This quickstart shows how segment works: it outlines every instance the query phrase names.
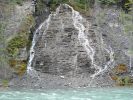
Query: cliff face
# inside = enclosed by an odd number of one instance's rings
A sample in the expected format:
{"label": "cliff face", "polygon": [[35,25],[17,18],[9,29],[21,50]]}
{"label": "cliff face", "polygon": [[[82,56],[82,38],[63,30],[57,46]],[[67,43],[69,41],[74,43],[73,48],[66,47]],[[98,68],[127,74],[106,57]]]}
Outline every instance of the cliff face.
{"label": "cliff face", "polygon": [[[125,77],[129,77],[132,78],[132,65],[133,67],[132,60],[132,54],[128,52],[133,50],[132,49],[133,45],[132,44],[133,38],[131,34],[133,30],[131,29],[127,30],[128,28],[126,27],[129,27],[133,25],[133,24],[129,22],[133,19],[131,18],[132,14],[132,11],[127,14],[125,14],[123,10],[118,8],[117,6],[106,7],[102,7],[98,4],[96,2],[93,15],[95,18],[94,22],[97,24],[97,28],[94,31],[96,35],[100,40],[99,44],[101,49],[102,50],[104,49],[105,51],[100,52],[102,53],[102,56],[103,56],[104,54],[107,62],[110,59],[113,58],[114,62],[110,65],[109,66],[103,75],[99,76],[99,79],[98,78],[94,79],[94,83],[97,82],[99,83],[97,84],[104,84],[98,80],[102,77],[107,76],[108,73],[111,78],[111,75],[116,78],[116,79],[113,79],[112,77],[112,81],[117,82],[114,84],[120,85],[124,85],[124,83],[119,83],[117,79],[121,79],[119,80],[123,79],[123,81]],[[112,58],[111,55],[110,56],[110,58],[104,53],[106,52],[110,52],[106,50],[106,47],[107,46],[112,48]],[[125,66],[124,71],[120,69],[123,67],[121,66]],[[102,64],[101,66],[105,64],[106,63],[100,63]],[[101,60],[102,58],[104,57],[101,57]],[[110,54],[111,54],[111,52],[109,53]],[[127,16],[129,17],[126,17]]]}
{"label": "cliff face", "polygon": [[[6,0],[8,1],[0,1],[0,7],[1,11],[0,16],[0,40],[1,38],[0,45],[1,49],[0,50],[0,55],[1,53],[0,60],[0,84],[2,84],[2,81],[11,79],[15,76],[21,76],[26,72],[27,62],[28,64],[29,51],[31,44],[33,33],[38,26],[46,19],[49,14],[49,11],[47,5],[46,7],[47,1],[42,1],[38,3],[37,4],[35,8],[35,2],[34,2],[31,0],[10,1]],[[36,8],[41,6],[40,5],[40,4],[43,4],[43,8]]]}
{"label": "cliff face", "polygon": [[19,5],[15,3],[12,3],[8,1],[0,1],[1,2],[0,6],[1,10],[0,25],[1,25],[0,30],[0,37],[2,37],[0,43],[1,48],[0,53],[1,53],[0,62],[1,62],[0,67],[0,75],[1,79],[8,79],[12,77],[14,73],[18,73],[22,71],[22,72],[26,69],[26,65],[28,57],[28,46],[27,46],[30,42],[28,41],[31,31],[30,33],[30,29],[33,25],[34,27],[34,19],[32,15],[33,11],[32,1],[26,1],[21,4],[23,5]]}
{"label": "cliff face", "polygon": [[131,81],[131,72],[132,60],[126,52],[129,48],[128,45],[132,41],[129,41],[127,36],[124,33],[123,29],[123,25],[119,19],[120,17],[120,10],[114,7],[112,8],[102,8],[98,5],[96,3],[91,11],[90,16],[83,15],[84,17],[74,10],[68,5],[61,5],[57,8],[56,12],[49,15],[48,19],[44,21],[36,31],[34,35],[31,53],[29,60],[30,63],[28,67],[28,74],[20,79],[13,79],[10,85],[22,86],[26,86],[34,88],[58,88],[75,87],[73,88],[92,86],[90,87],[108,86],[112,86],[116,84],[121,85],[125,85],[125,81],[122,84],[122,80],[127,80],[128,76],[128,83],[132,82]]}
{"label": "cliff face", "polygon": [[[89,86],[93,87],[104,86],[112,86],[116,84],[121,85],[125,85],[125,83],[132,83],[132,52],[132,36],[127,34],[132,33],[132,23],[130,22],[132,19],[132,13],[126,14],[115,6],[107,7],[106,6],[102,7],[97,3],[91,2],[93,8],[87,8],[88,6],[81,6],[75,7],[75,3],[71,3],[72,7],[68,5],[61,4],[56,11],[50,13],[51,8],[50,1],[52,0],[37,0],[35,10],[34,16],[36,25],[35,26],[36,30],[33,35],[33,39],[30,53],[26,51],[26,46],[29,42],[20,41],[21,46],[16,45],[19,51],[14,53],[13,51],[9,61],[11,66],[19,66],[20,70],[22,73],[26,72],[25,66],[28,61],[27,60],[28,55],[30,55],[29,60],[29,64],[27,69],[27,73],[20,78],[16,77],[11,80],[10,85],[15,87],[20,86],[36,88],[52,88],[81,87],[85,87]],[[20,14],[24,13],[24,17],[26,17],[26,14],[29,14],[26,9]],[[25,3],[22,7],[23,10],[26,7],[27,3]],[[13,27],[12,33],[16,33],[16,31]],[[27,22],[31,22],[30,17]],[[14,39],[10,42],[14,44]],[[13,21],[17,22],[18,18]],[[73,9],[77,10],[81,13],[79,13]],[[124,81],[128,78],[128,82]],[[16,29],[19,29],[19,24]],[[23,30],[20,32],[25,33]],[[17,17],[21,19],[23,17]],[[24,40],[28,40],[25,37]],[[19,36],[21,36],[20,33],[19,31]],[[40,25],[39,29],[37,27]],[[16,39],[21,40],[20,38]],[[30,12],[32,11],[28,9]],[[30,28],[27,29],[30,30]],[[25,34],[22,35],[25,36]]]}
{"label": "cliff face", "polygon": [[[33,62],[34,62],[32,66],[36,68],[36,70],[43,72],[54,74],[65,74],[75,70],[75,67],[81,65],[80,67],[84,66],[85,70],[88,64],[88,68],[90,64],[88,60],[87,62],[87,54],[86,54],[84,49],[83,48],[80,44],[78,38],[78,30],[74,27],[72,15],[72,10],[69,8],[65,8],[65,6],[60,6],[62,7],[58,9],[60,10],[56,12],[55,16],[53,15],[51,15],[48,19],[46,23],[44,23],[42,27],[37,36],[38,38],[37,42],[35,46],[35,56]],[[88,22],[87,24],[86,22],[86,26],[89,26]],[[82,59],[79,58],[83,56],[83,59],[81,58]],[[85,61],[82,60],[84,59]],[[91,71],[91,68],[90,69]],[[92,72],[93,74],[93,71]]]}

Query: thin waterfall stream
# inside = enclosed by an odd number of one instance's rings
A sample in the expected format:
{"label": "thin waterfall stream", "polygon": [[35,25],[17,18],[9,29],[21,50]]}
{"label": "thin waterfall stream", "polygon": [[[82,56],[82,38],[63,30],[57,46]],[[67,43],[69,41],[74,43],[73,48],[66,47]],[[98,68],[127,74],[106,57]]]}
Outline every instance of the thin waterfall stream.
{"label": "thin waterfall stream", "polygon": [[70,7],[72,10],[72,15],[73,21],[75,28],[79,31],[78,38],[81,44],[82,44],[86,51],[88,55],[91,60],[92,66],[93,66],[97,69],[99,70],[99,71],[95,73],[95,74],[91,76],[93,78],[98,75],[105,71],[108,67],[108,66],[112,66],[111,65],[114,61],[114,56],[113,58],[114,53],[111,47],[108,48],[110,49],[104,48],[106,51],[110,56],[110,61],[108,61],[104,68],[105,69],[101,69],[103,68],[95,64],[94,57],[95,53],[95,49],[92,47],[91,46],[89,41],[85,34],[85,28],[86,30],[85,26],[84,26],[82,21],[85,19],[80,15],[81,14],[73,9],[73,8],[66,4],[66,6]]}
{"label": "thin waterfall stream", "polygon": [[[43,35],[46,34],[47,29],[48,29],[51,18],[51,16],[54,16],[59,12],[60,6],[55,10],[57,11],[53,14],[50,14],[48,17],[39,27],[34,33],[33,36],[32,45],[30,49],[30,54],[28,63],[27,68],[27,73],[31,74],[32,72],[36,73],[36,72],[32,66],[32,62],[34,58],[35,52],[34,48],[36,44],[36,43],[38,40],[39,31],[40,31],[43,26],[45,29],[43,33]],[[46,48],[46,43],[45,46]]]}
{"label": "thin waterfall stream", "polygon": [[[113,49],[109,46],[104,46],[106,45],[102,44],[103,45],[102,48],[109,54],[109,58],[110,60],[106,62],[105,67],[104,65],[104,69],[103,67],[96,64],[95,59],[94,57],[96,53],[95,48],[96,47],[91,46],[91,37],[89,40],[88,37],[87,37],[85,32],[86,28],[83,23],[83,20],[85,20],[80,14],[79,12],[75,11],[72,7],[67,4],[63,4],[66,8],[70,8],[72,11],[72,16],[73,24],[76,30],[77,28],[78,32],[78,37],[77,37],[81,45],[82,45],[86,52],[88,56],[91,60],[91,67],[96,69],[96,72],[94,74],[90,76],[92,79],[92,80],[97,76],[105,72],[114,62],[114,56],[113,58],[114,54]],[[31,75],[36,73],[37,74],[33,67],[32,66],[32,62],[34,58],[35,54],[35,50],[34,49],[35,46],[37,41],[39,41],[38,38],[39,32],[40,32],[42,28],[44,28],[43,35],[42,33],[43,37],[45,35],[47,30],[48,30],[50,22],[51,22],[51,17],[53,17],[59,14],[60,9],[62,5],[60,5],[56,10],[56,12],[55,13],[51,13],[47,19],[47,20],[44,21],[35,32],[33,38],[32,45],[30,51],[30,55],[28,64],[27,69],[27,73],[31,74]],[[75,71],[74,72],[76,73],[78,67],[76,63],[77,63],[77,54],[74,58]],[[62,32],[64,27],[63,25],[63,23],[61,18],[62,28],[61,26],[62,30],[61,28]],[[58,67],[57,70],[58,68],[58,73],[60,73]],[[46,46],[46,45],[49,46],[45,43],[45,48]],[[101,42],[103,43],[103,41]]]}

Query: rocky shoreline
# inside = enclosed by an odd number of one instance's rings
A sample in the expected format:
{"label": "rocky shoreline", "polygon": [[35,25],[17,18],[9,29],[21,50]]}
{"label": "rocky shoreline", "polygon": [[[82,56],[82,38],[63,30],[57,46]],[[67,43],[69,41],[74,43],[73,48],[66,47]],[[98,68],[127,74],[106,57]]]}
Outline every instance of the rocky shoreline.
{"label": "rocky shoreline", "polygon": [[[57,75],[43,74],[39,76],[39,78],[37,77],[29,76],[31,75],[26,75],[20,78],[19,76],[19,78],[17,77],[12,80],[9,84],[9,88],[19,88],[36,89],[69,89],[74,88],[72,89],[83,88],[88,88],[109,87],[115,87],[115,83],[111,80],[107,82],[106,80],[105,82],[105,78],[104,76],[104,80],[103,77],[97,77],[95,81],[94,79],[92,83],[90,87],[89,85],[91,81],[90,78],[89,78],[86,76],[82,77],[79,75],[75,77],[61,76]],[[106,77],[107,81],[109,77]],[[102,80],[104,81],[102,83],[101,80]],[[99,80],[99,84],[98,82]]]}

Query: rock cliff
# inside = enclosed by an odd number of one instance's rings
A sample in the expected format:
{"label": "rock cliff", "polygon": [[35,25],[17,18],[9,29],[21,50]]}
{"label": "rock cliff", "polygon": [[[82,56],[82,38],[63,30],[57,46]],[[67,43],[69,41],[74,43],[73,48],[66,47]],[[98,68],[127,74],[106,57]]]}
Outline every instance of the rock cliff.
{"label": "rock cliff", "polygon": [[[130,26],[132,26],[131,19],[132,13],[126,14],[119,8],[115,5],[109,6],[110,7],[102,6],[98,2],[93,2],[90,9],[86,10],[88,6],[85,7],[85,10],[76,8],[74,3],[62,4],[58,4],[54,5],[54,7],[58,6],[56,10],[51,12],[51,6],[50,4],[51,0],[38,0],[35,8],[35,19],[36,23],[35,27],[36,29],[33,34],[33,38],[31,48],[29,54],[28,52],[29,58],[26,62],[28,63],[27,68],[27,72],[21,77],[14,77],[10,83],[10,86],[15,87],[44,88],[69,88],[92,87],[113,86],[117,84],[120,85],[124,85],[127,83],[132,83],[132,52],[131,54],[132,48],[132,35],[127,35],[133,32]],[[25,55],[25,51],[21,55]],[[126,81],[128,76],[128,82]]]}

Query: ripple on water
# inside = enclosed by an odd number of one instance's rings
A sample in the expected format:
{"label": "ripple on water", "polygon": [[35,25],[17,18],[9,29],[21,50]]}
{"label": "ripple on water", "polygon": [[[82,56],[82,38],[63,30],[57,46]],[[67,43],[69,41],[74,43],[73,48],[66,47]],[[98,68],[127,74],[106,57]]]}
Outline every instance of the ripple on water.
{"label": "ripple on water", "polygon": [[133,89],[131,88],[120,88],[108,89],[105,88],[101,89],[88,89],[74,90],[70,89],[72,90],[26,90],[16,91],[12,90],[6,91],[0,91],[0,100],[133,100],[132,97],[133,99]]}

